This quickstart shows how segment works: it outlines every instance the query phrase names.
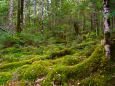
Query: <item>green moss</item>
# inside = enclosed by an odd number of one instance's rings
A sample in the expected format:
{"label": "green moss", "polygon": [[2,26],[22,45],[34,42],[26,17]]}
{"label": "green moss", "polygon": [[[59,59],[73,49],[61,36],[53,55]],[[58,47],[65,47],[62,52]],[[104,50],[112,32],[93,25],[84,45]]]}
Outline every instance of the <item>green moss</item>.
{"label": "green moss", "polygon": [[22,79],[23,75],[22,75],[30,65],[24,65],[14,70],[13,75],[14,78],[18,78],[19,80]]}
{"label": "green moss", "polygon": [[41,48],[37,48],[32,46],[23,47],[25,46],[21,47],[23,46],[18,46],[18,48],[15,44],[15,46],[6,48],[1,51],[1,53],[6,54],[6,55],[9,54],[13,54],[18,53],[18,55],[20,51],[21,54],[28,55],[32,54],[37,55],[42,54],[41,51],[42,53],[42,49]]}
{"label": "green moss", "polygon": [[29,47],[20,47],[19,51],[20,50],[23,54],[28,54],[31,55],[29,54],[37,55],[41,54],[41,52],[40,48],[38,48],[31,46],[27,46]]}
{"label": "green moss", "polygon": [[6,64],[0,65],[0,69],[10,69],[18,67],[26,64],[30,64],[34,62],[35,61],[46,58],[48,57],[44,55],[44,56],[35,57],[29,60],[26,60],[18,62],[14,62]]}
{"label": "green moss", "polygon": [[92,77],[89,77],[85,79],[80,81],[80,84],[83,86],[106,86],[107,85],[107,81],[111,79],[106,75],[101,75],[99,74]]}
{"label": "green moss", "polygon": [[32,65],[36,64],[40,64],[45,66],[48,67],[53,65],[51,61],[52,60],[39,60],[41,61],[36,61],[32,63]]}
{"label": "green moss", "polygon": [[47,79],[51,81],[54,81],[55,84],[59,84],[59,85],[63,83],[61,82],[64,82],[68,80],[68,76],[67,78],[69,71],[70,73],[70,68],[66,66],[60,65],[52,67],[55,68],[51,70],[48,74],[46,80],[47,82]]}
{"label": "green moss", "polygon": [[72,53],[71,49],[67,48],[64,49],[59,51],[57,51],[55,52],[50,55],[52,59],[56,59],[54,58],[59,57],[66,55],[68,55],[72,54]]}
{"label": "green moss", "polygon": [[18,80],[26,79],[25,80],[33,82],[34,81],[38,78],[42,78],[43,76],[47,74],[49,67],[46,67],[49,65],[47,63],[41,62],[35,62],[31,65],[25,65],[18,68],[17,68],[13,74],[14,78],[17,77],[18,77]]}
{"label": "green moss", "polygon": [[85,79],[80,81],[80,84],[83,86],[92,86],[92,84],[93,78],[91,77],[89,77]]}
{"label": "green moss", "polygon": [[48,70],[48,68],[47,68],[43,65],[39,64],[36,64],[32,65],[25,70],[22,74],[24,78],[25,79],[30,81],[34,81],[38,78],[40,78],[47,74]]}
{"label": "green moss", "polygon": [[[85,76],[87,76],[92,72],[97,70],[100,66],[100,63],[102,62],[100,62],[104,55],[103,49],[104,50],[103,46],[101,46],[97,48],[88,59],[85,60],[81,63],[77,65],[73,66],[72,66],[70,74],[69,73],[70,76],[74,75],[73,78],[81,78]],[[75,77],[76,76],[78,77]]]}
{"label": "green moss", "polygon": [[0,65],[0,69],[2,70],[2,69],[6,70],[4,69],[8,70],[6,69],[11,69],[21,66],[25,64],[30,64],[31,62],[31,60],[24,60],[26,61],[14,62],[6,64]]}
{"label": "green moss", "polygon": [[73,56],[75,55],[71,56],[66,56],[66,58],[64,58],[62,63],[65,65],[74,65],[79,63],[82,58],[83,57],[79,58],[79,56]]}
{"label": "green moss", "polygon": [[40,84],[42,86],[53,86],[53,85],[50,81],[44,80],[42,80]]}
{"label": "green moss", "polygon": [[[67,72],[67,69],[69,72],[68,67],[65,68],[65,66],[62,66],[62,65],[55,65],[55,66],[53,66],[53,68],[50,71],[52,72],[49,72],[47,76],[46,79],[43,80],[41,83],[41,86],[48,86],[48,85],[50,86],[49,84],[51,84],[51,86],[53,86],[53,84],[52,83],[59,85],[63,84],[62,82],[64,82],[68,80],[67,76],[68,74],[65,73],[69,73]],[[60,69],[58,72],[55,70]],[[53,68],[55,68],[54,70]],[[63,70],[63,73],[62,73]],[[51,83],[51,82],[53,82]]]}
{"label": "green moss", "polygon": [[0,72],[0,85],[3,84],[4,84],[8,81],[7,80],[11,79],[12,75],[11,73],[7,72]]}
{"label": "green moss", "polygon": [[49,72],[47,78],[47,79],[51,81],[55,81],[55,83],[59,82],[57,83],[63,83],[61,82],[67,81],[68,77],[70,80],[70,78],[79,79],[87,76],[91,74],[90,73],[94,72],[95,71],[99,68],[100,68],[101,59],[102,59],[104,55],[103,48],[104,50],[103,46],[101,46],[97,48],[89,58],[85,60],[81,63],[78,64],[71,67],[72,66],[64,66],[60,65],[57,67],[56,67]]}
{"label": "green moss", "polygon": [[[28,86],[32,86],[30,83],[30,82],[23,80],[19,80],[21,81],[8,81],[6,85],[7,86],[11,86],[9,85],[14,86],[24,86],[28,85]],[[30,84],[31,85],[29,85],[29,84]]]}
{"label": "green moss", "polygon": [[14,47],[8,47],[10,48],[6,48],[1,51],[2,54],[14,53],[18,52],[18,49]]}
{"label": "green moss", "polygon": [[[34,61],[38,61],[38,60],[47,60],[47,59],[53,59],[57,57],[59,57],[73,53],[71,52],[71,49],[68,49],[68,48],[61,50],[54,53],[51,53],[50,55],[43,55],[43,56],[39,56],[37,55],[34,57],[28,60],[20,61],[20,62],[12,62],[12,63],[2,64],[2,65],[0,65],[0,69],[12,69],[12,68],[15,68],[23,65],[22,65],[29,64],[33,63]],[[14,55],[13,58],[11,58],[11,59],[9,58],[7,60],[9,60],[9,61],[12,60],[13,61],[13,59],[16,60],[18,59],[19,60],[18,58],[14,58]],[[23,54],[21,54],[22,56]],[[12,48],[11,48],[12,49]],[[20,55],[19,55],[20,56]],[[31,56],[30,57],[31,57]],[[28,57],[29,58],[29,57]],[[20,58],[21,59],[21,58]],[[10,60],[9,59],[10,59]]]}
{"label": "green moss", "polygon": [[[34,82],[37,78],[41,78],[45,76],[47,77],[41,82],[41,86],[53,86],[52,83],[53,82],[57,85],[68,86],[68,81],[69,79],[76,80],[80,80],[81,85],[87,86],[91,84],[92,86],[97,83],[97,84],[100,83],[102,84],[106,83],[106,79],[108,78],[105,79],[99,77],[97,77],[93,78],[89,76],[98,70],[102,70],[101,74],[106,73],[108,73],[110,69],[109,61],[108,60],[104,55],[104,47],[102,46],[98,47],[95,51],[91,50],[91,52],[85,52],[90,50],[87,49],[93,47],[88,44],[88,47],[86,47],[81,50],[76,49],[75,47],[73,48],[55,49],[56,51],[51,52],[41,56],[37,55],[27,55],[22,53],[22,54],[18,56],[16,57],[15,54],[13,54],[14,56],[10,59],[12,60],[16,58],[16,59],[21,60],[21,58],[23,58],[22,61],[18,62],[14,62],[0,65],[0,71],[8,71],[13,72],[12,78],[13,77],[18,77],[19,81],[16,83],[21,85],[22,86],[26,84],[26,83],[24,83],[23,82],[23,79],[27,81],[27,84],[29,82]],[[30,47],[28,51],[28,48],[26,48],[26,49],[23,48],[22,52],[26,52],[30,51]],[[85,78],[83,77],[88,77],[87,79],[83,80]],[[25,58],[28,58],[28,60],[25,60]],[[22,57],[18,59],[19,56],[20,57],[20,56]],[[88,54],[87,56],[87,53],[91,53],[90,54]],[[101,83],[100,81],[101,81],[103,82]],[[12,71],[10,70],[13,69]],[[91,56],[89,56],[90,55],[91,54]],[[88,59],[88,55],[89,57]],[[9,80],[8,78],[7,80]],[[74,52],[73,50],[74,49]],[[25,57],[26,56],[28,57]]]}

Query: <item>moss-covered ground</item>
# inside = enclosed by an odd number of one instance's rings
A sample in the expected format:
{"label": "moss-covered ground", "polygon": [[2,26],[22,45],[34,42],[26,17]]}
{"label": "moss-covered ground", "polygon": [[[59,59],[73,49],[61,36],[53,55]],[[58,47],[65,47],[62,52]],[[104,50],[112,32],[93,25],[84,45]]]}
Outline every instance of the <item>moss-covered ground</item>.
{"label": "moss-covered ground", "polygon": [[5,48],[0,49],[0,86],[48,86],[115,86],[115,62],[112,61],[106,58],[104,51],[104,46],[99,43],[98,41],[89,39],[90,40],[83,40],[81,43],[72,45],[70,44],[67,45],[63,44],[45,44],[41,45],[38,47],[31,45],[33,46],[21,46],[23,45],[17,46],[13,46]]}

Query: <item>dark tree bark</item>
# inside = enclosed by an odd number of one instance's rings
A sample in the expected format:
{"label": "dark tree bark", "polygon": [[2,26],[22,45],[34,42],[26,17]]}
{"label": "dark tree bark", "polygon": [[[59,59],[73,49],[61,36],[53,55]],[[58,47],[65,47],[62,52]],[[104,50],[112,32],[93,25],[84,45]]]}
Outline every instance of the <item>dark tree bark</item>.
{"label": "dark tree bark", "polygon": [[23,27],[23,12],[24,4],[24,0],[21,0],[21,24]]}
{"label": "dark tree bark", "polygon": [[85,29],[86,20],[85,16],[85,12],[83,12],[83,32]]}
{"label": "dark tree bark", "polygon": [[17,15],[17,19],[16,30],[17,33],[21,33],[22,30],[21,25],[23,26],[23,10],[24,0],[18,0]]}
{"label": "dark tree bark", "polygon": [[97,13],[95,8],[93,8],[92,15],[92,29],[96,31],[96,36],[97,34]]}
{"label": "dark tree bark", "polygon": [[17,11],[17,21],[16,28],[16,32],[19,33],[22,31],[21,26],[21,21],[20,17],[21,13],[20,4],[21,3],[20,0],[18,0],[18,4]]}
{"label": "dark tree bark", "polygon": [[75,21],[74,23],[75,35],[78,35],[79,33],[79,26],[77,22]]}

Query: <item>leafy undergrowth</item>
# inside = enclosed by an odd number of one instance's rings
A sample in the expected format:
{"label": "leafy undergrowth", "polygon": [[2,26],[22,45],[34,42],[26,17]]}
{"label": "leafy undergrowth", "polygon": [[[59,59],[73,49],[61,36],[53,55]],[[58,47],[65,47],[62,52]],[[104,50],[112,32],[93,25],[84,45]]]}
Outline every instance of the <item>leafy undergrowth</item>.
{"label": "leafy undergrowth", "polygon": [[76,45],[67,46],[64,44],[54,44],[42,45],[38,47],[32,46],[14,46],[6,48],[0,50],[0,85],[3,86],[37,86],[38,83],[41,86],[55,86],[53,85],[60,86],[114,86],[115,84],[115,76],[114,78],[115,72],[115,63],[107,59],[104,55],[104,47],[101,45],[97,45],[96,41],[90,41],[90,38],[89,40],[85,40],[75,46]]}

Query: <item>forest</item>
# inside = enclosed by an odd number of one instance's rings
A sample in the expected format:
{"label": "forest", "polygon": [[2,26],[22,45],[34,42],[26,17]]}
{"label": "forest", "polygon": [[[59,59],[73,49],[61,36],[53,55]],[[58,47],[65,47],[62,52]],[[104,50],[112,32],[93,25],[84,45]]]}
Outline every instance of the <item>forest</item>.
{"label": "forest", "polygon": [[115,86],[115,0],[0,0],[0,86]]}

